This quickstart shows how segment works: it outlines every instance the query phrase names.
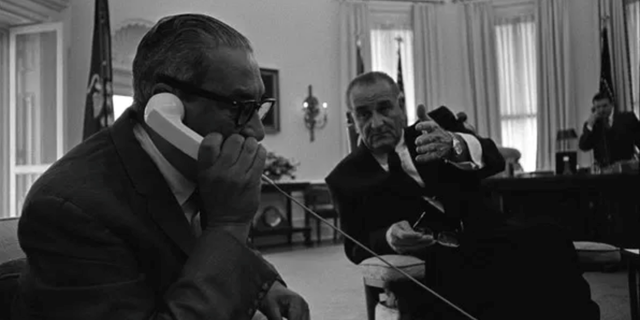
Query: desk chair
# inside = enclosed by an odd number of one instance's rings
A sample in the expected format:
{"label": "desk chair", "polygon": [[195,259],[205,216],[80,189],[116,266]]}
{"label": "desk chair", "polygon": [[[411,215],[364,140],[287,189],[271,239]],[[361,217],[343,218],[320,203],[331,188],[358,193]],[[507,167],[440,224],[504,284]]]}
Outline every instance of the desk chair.
{"label": "desk chair", "polygon": [[[305,202],[306,206],[318,214],[323,218],[327,219],[332,218],[334,223],[334,226],[339,227],[339,215],[333,204],[330,192],[328,188],[325,184],[312,184],[308,186],[304,193]],[[319,245],[321,241],[321,221],[316,218],[316,233],[317,235],[316,240]],[[337,232],[333,229],[333,241],[335,242],[338,238]]]}
{"label": "desk chair", "polygon": [[[359,264],[363,277],[368,320],[376,320],[376,314],[393,314],[388,310],[380,311],[381,308],[376,309],[381,306],[380,301],[380,294],[385,292],[384,288],[388,282],[405,276],[391,268],[377,258],[374,257],[364,260]],[[383,259],[414,277],[420,280],[424,278],[425,268],[423,260],[411,256],[397,255],[383,255]],[[349,141],[349,154],[358,147],[360,141],[359,136],[355,129],[354,123],[350,113],[346,111],[347,125],[347,133]]]}
{"label": "desk chair", "polygon": [[27,264],[24,252],[20,248],[17,236],[17,229],[19,218],[9,218],[5,219],[0,219],[0,319],[10,319],[11,306],[14,296],[18,289],[18,282],[21,272],[26,268]]}
{"label": "desk chair", "polygon": [[621,254],[620,249],[612,245],[604,243],[583,241],[576,241],[574,244],[578,257],[579,264],[585,269],[594,269],[606,271],[617,266],[621,263]]}

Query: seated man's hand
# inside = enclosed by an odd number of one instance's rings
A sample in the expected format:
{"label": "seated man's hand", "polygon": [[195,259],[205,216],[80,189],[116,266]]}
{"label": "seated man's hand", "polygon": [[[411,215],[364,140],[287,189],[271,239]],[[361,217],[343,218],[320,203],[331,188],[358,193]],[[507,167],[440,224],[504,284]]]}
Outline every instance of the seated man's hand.
{"label": "seated man's hand", "polygon": [[407,221],[403,220],[394,224],[387,230],[386,237],[387,241],[393,250],[401,254],[404,254],[418,251],[436,243],[432,235],[426,235],[415,231]]}
{"label": "seated man's hand", "polygon": [[437,123],[427,116],[427,120],[421,122],[416,125],[416,130],[423,132],[415,141],[417,154],[416,161],[423,163],[443,158],[447,158],[451,155],[453,146],[453,135],[449,132],[440,127]]}
{"label": "seated man's hand", "polygon": [[306,320],[310,319],[309,308],[307,302],[300,295],[284,286],[281,282],[275,281],[265,297],[262,301],[259,310],[270,320],[282,320],[284,316],[287,320]]}

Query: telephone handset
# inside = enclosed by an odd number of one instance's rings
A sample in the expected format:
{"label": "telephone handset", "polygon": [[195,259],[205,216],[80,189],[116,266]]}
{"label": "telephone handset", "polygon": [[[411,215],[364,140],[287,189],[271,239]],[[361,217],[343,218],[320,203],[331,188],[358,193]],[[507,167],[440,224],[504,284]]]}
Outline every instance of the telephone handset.
{"label": "telephone handset", "polygon": [[[175,95],[168,93],[160,93],[153,96],[146,105],[144,117],[145,121],[152,129],[169,142],[188,155],[197,160],[198,156],[199,147],[203,139],[200,135],[195,132],[182,123],[184,116],[184,107],[180,99]],[[280,192],[318,219],[332,228],[371,254],[375,256],[390,267],[402,274],[421,287],[443,301],[451,306],[470,319],[475,320],[475,318],[422,283],[404,271],[399,269],[346,233],[329,222],[285,192],[274,182],[269,178],[263,174],[262,179],[272,185]]]}
{"label": "telephone handset", "polygon": [[144,117],[146,123],[155,131],[166,140],[186,154],[197,160],[199,147],[203,139],[203,137],[182,123],[184,116],[184,107],[181,100],[177,96],[170,93],[160,93],[151,97],[146,106]]}

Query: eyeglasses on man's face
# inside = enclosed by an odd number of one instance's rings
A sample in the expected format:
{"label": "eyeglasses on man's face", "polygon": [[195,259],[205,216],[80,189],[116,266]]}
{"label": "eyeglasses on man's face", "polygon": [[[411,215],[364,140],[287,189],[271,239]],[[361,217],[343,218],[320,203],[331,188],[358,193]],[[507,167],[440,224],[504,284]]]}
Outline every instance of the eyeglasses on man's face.
{"label": "eyeglasses on man's face", "polygon": [[222,96],[210,91],[198,87],[192,84],[167,76],[158,76],[158,82],[164,83],[170,86],[183,91],[186,93],[214,101],[221,102],[231,106],[236,113],[236,126],[242,127],[248,123],[256,112],[261,120],[263,119],[276,102],[276,100],[272,98],[265,98],[260,101],[250,100],[239,101],[228,97]]}

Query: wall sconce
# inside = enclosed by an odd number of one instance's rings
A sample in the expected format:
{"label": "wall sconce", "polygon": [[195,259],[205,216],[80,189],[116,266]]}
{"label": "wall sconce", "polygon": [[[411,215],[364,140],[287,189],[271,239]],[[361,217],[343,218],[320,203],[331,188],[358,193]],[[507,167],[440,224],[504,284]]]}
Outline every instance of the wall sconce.
{"label": "wall sconce", "polygon": [[309,85],[308,90],[308,97],[304,100],[303,104],[304,118],[306,128],[310,131],[310,141],[313,142],[315,137],[313,132],[317,129],[321,129],[325,127],[327,122],[327,104],[326,102],[322,104],[322,107],[319,107],[319,103],[317,98],[313,96],[312,91],[312,87],[313,86]]}

